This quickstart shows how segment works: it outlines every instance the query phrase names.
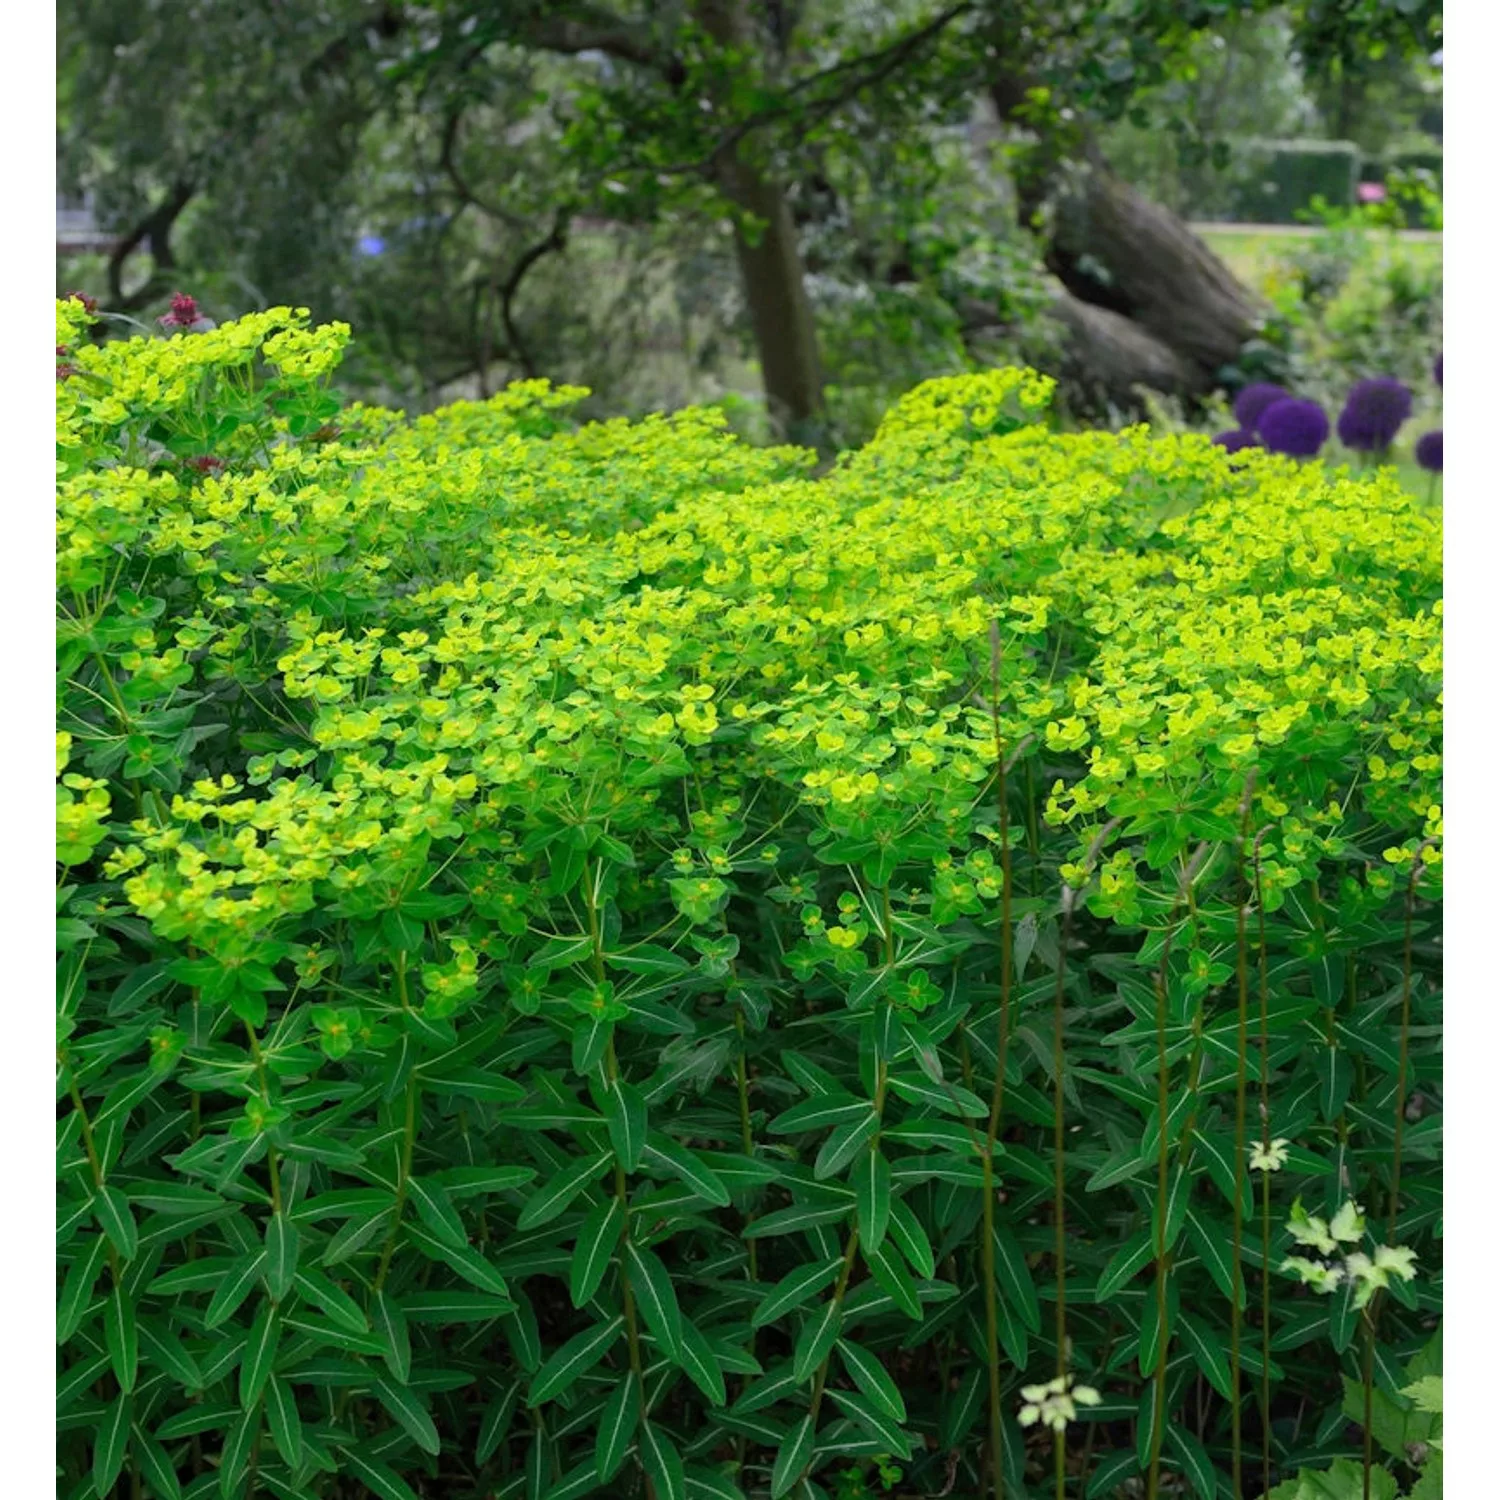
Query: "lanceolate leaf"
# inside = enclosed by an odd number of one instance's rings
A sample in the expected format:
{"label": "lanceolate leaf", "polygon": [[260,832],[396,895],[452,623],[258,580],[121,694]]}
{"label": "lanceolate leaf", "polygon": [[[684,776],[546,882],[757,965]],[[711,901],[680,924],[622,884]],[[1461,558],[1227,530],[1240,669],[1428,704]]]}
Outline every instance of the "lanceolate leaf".
{"label": "lanceolate leaf", "polygon": [[686,1480],[682,1460],[673,1443],[660,1426],[647,1421],[641,1423],[639,1431],[639,1448],[643,1470],[653,1485],[659,1500],[686,1500]]}
{"label": "lanceolate leaf", "polygon": [[576,1335],[561,1346],[546,1362],[533,1380],[528,1395],[528,1404],[536,1406],[565,1392],[581,1376],[597,1365],[617,1339],[623,1326],[623,1318],[618,1316]]}
{"label": "lanceolate leaf", "polygon": [[639,1168],[647,1139],[647,1106],[641,1091],[631,1084],[622,1080],[615,1080],[606,1091],[604,1108],[610,1139],[617,1157],[626,1172],[634,1172]]}
{"label": "lanceolate leaf", "polygon": [[618,1381],[599,1418],[595,1450],[597,1470],[600,1482],[607,1485],[613,1480],[623,1464],[636,1433],[640,1418],[640,1387],[634,1378],[627,1377]]}
{"label": "lanceolate leaf", "polygon": [[789,1493],[806,1468],[811,1458],[814,1442],[814,1428],[811,1416],[805,1416],[789,1432],[778,1449],[771,1476],[771,1493],[774,1500],[779,1500]]}
{"label": "lanceolate leaf", "polygon": [[570,1294],[574,1307],[581,1308],[594,1296],[609,1268],[618,1246],[625,1219],[625,1213],[618,1200],[612,1197],[593,1207],[580,1229],[575,1242],[570,1273]]}
{"label": "lanceolate leaf", "polygon": [[787,1313],[832,1284],[837,1278],[843,1263],[842,1256],[807,1265],[790,1272],[766,1293],[751,1317],[752,1327],[759,1328],[778,1321]]}
{"label": "lanceolate leaf", "polygon": [[898,1388],[885,1368],[872,1353],[851,1340],[840,1339],[837,1347],[845,1368],[870,1403],[898,1425],[906,1422],[906,1406]]}
{"label": "lanceolate leaf", "polygon": [[408,1387],[385,1379],[374,1381],[372,1390],[383,1406],[406,1431],[423,1451],[436,1455],[441,1451],[441,1441],[436,1427],[426,1409]]}
{"label": "lanceolate leaf", "polygon": [[653,1251],[642,1249],[632,1241],[627,1244],[626,1259],[632,1287],[639,1307],[648,1325],[673,1360],[679,1359],[682,1323],[676,1295],[669,1273]]}
{"label": "lanceolate leaf", "polygon": [[536,1191],[523,1208],[517,1222],[517,1227],[522,1230],[538,1227],[561,1215],[581,1192],[597,1179],[611,1161],[611,1153],[599,1152],[579,1160],[558,1174]]}

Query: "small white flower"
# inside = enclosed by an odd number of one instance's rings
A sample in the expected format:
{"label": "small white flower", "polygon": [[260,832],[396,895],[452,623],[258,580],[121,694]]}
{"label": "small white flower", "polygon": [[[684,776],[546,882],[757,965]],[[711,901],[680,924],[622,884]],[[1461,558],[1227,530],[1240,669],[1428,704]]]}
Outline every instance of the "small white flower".
{"label": "small white flower", "polygon": [[1271,1172],[1280,1170],[1288,1160],[1288,1149],[1290,1142],[1283,1138],[1278,1138],[1267,1143],[1254,1143],[1249,1146],[1250,1170]]}
{"label": "small white flower", "polygon": [[1365,1220],[1362,1210],[1353,1200],[1348,1200],[1338,1211],[1327,1229],[1333,1239],[1341,1242],[1356,1243],[1363,1237],[1365,1230]]}
{"label": "small white flower", "polygon": [[1293,1203],[1287,1228],[1293,1239],[1302,1245],[1309,1246],[1324,1254],[1335,1253],[1338,1242],[1331,1236],[1327,1222],[1320,1217],[1308,1215],[1303,1209],[1300,1198]]}
{"label": "small white flower", "polygon": [[1414,1279],[1416,1274],[1416,1262],[1415,1253],[1411,1248],[1381,1245],[1376,1248],[1374,1256],[1374,1268],[1409,1282]]}
{"label": "small white flower", "polygon": [[1329,1265],[1303,1257],[1291,1256],[1283,1260],[1279,1269],[1295,1273],[1303,1284],[1311,1287],[1316,1294],[1327,1294],[1335,1291],[1343,1278],[1344,1272],[1340,1267]]}
{"label": "small white flower", "polygon": [[1017,1416],[1021,1426],[1027,1427],[1040,1422],[1056,1433],[1064,1432],[1068,1423],[1077,1417],[1076,1403],[1095,1406],[1102,1400],[1096,1389],[1086,1386],[1076,1386],[1069,1390],[1072,1376],[1059,1376],[1045,1384],[1023,1387],[1021,1393],[1024,1403]]}

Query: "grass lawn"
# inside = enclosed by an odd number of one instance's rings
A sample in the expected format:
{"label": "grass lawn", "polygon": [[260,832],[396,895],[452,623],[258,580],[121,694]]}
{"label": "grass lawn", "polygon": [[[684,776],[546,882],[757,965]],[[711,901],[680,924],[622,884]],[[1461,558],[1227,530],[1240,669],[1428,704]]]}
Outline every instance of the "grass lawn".
{"label": "grass lawn", "polygon": [[[1295,250],[1316,232],[1312,227],[1221,224],[1198,224],[1193,228],[1240,279],[1251,285],[1258,285],[1276,262]],[[1407,231],[1395,236],[1402,252],[1420,260],[1440,260],[1442,253],[1442,233]]]}

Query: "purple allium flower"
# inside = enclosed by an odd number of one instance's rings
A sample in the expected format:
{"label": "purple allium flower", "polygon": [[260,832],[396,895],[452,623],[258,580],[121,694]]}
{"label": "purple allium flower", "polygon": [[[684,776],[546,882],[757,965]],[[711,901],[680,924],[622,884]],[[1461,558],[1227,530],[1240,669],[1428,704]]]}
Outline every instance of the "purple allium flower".
{"label": "purple allium flower", "polygon": [[1273,403],[1260,415],[1258,431],[1266,447],[1273,452],[1296,457],[1310,457],[1316,455],[1329,436],[1329,423],[1326,414],[1316,402],[1287,397]]}
{"label": "purple allium flower", "polygon": [[1282,386],[1270,383],[1259,382],[1248,385],[1239,392],[1234,403],[1234,414],[1242,430],[1254,432],[1258,429],[1258,419],[1269,406],[1288,397],[1289,393]]}
{"label": "purple allium flower", "polygon": [[1417,463],[1425,470],[1434,474],[1441,474],[1443,470],[1443,443],[1442,430],[1438,429],[1423,434],[1415,443],[1415,455]]}
{"label": "purple allium flower", "polygon": [[1252,431],[1242,428],[1220,432],[1212,439],[1213,443],[1229,452],[1236,452],[1246,448],[1259,446],[1256,434]]}
{"label": "purple allium flower", "polygon": [[1443,383],[1443,358],[1441,350],[1435,360],[1433,368],[1434,379],[1441,390]]}
{"label": "purple allium flower", "polygon": [[1407,387],[1390,376],[1358,381],[1351,390],[1337,424],[1338,437],[1345,446],[1356,451],[1381,451],[1388,449],[1397,432],[1412,411],[1412,395]]}

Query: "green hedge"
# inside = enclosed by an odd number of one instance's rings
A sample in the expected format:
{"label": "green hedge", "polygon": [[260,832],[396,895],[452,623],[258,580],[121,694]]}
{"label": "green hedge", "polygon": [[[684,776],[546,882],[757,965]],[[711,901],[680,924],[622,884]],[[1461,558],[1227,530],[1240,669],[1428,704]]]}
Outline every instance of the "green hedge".
{"label": "green hedge", "polygon": [[1234,148],[1231,171],[1234,179],[1233,218],[1242,222],[1289,224],[1300,222],[1298,215],[1319,196],[1335,207],[1349,207],[1355,203],[1360,163],[1359,149],[1352,142],[1326,141],[1240,141]]}

